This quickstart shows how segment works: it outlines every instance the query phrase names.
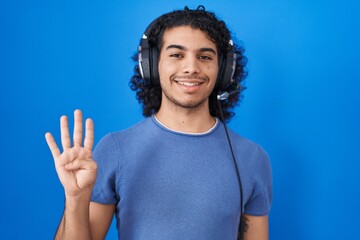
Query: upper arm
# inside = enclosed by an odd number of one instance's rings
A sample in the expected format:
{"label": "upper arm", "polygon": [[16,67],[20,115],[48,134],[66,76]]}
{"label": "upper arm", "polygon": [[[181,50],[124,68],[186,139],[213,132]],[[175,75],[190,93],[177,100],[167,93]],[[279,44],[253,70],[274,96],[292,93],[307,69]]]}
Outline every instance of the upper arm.
{"label": "upper arm", "polygon": [[91,235],[93,240],[101,239],[105,239],[105,237],[110,226],[115,210],[115,205],[112,205],[102,204],[94,202],[90,202],[89,217]]}
{"label": "upper arm", "polygon": [[247,219],[247,223],[248,227],[244,234],[244,240],[268,240],[269,236],[268,235],[268,217],[267,215],[263,216],[255,216],[246,214],[243,216]]}

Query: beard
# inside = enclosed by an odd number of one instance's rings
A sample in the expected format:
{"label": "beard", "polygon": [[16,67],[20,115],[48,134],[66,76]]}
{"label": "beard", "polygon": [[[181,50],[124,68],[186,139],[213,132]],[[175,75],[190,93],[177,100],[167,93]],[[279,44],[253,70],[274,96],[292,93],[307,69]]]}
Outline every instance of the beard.
{"label": "beard", "polygon": [[172,96],[165,91],[163,91],[162,97],[165,97],[167,102],[172,105],[173,105],[174,108],[181,108],[195,112],[198,110],[204,108],[202,107],[207,107],[208,101],[209,96],[202,96],[197,99],[185,99],[187,98],[181,99],[177,98],[173,96]]}

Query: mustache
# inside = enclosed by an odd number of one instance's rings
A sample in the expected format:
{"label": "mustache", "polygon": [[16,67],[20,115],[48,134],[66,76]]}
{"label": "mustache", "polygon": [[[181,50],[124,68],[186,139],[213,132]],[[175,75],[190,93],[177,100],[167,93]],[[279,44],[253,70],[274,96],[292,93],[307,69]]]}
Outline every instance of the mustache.
{"label": "mustache", "polygon": [[208,79],[205,77],[203,77],[195,75],[191,75],[187,76],[175,76],[171,79],[174,80],[199,80],[205,81]]}

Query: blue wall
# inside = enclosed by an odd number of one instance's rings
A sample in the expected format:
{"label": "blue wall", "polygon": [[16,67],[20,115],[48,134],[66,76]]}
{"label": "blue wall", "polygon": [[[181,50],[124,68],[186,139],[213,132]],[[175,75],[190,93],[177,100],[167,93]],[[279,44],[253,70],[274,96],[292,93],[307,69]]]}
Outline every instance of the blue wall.
{"label": "blue wall", "polygon": [[[355,1],[291,1],[281,0],[259,1],[140,1],[51,1],[39,0],[33,1],[0,1],[0,151],[1,155],[0,180],[1,195],[0,200],[0,239],[51,239],[62,214],[64,200],[62,187],[58,181],[51,156],[44,139],[44,132],[51,131],[59,138],[59,117],[63,114],[71,115],[75,108],[81,108],[86,116],[94,118],[96,130],[96,142],[107,132],[123,129],[142,119],[140,107],[128,86],[133,67],[130,56],[136,51],[140,36],[150,21],[162,13],[188,5],[192,7],[202,4],[214,11],[226,22],[237,38],[243,41],[249,61],[249,73],[245,97],[230,126],[239,133],[261,144],[268,152],[271,158],[274,178],[274,195],[272,211],[270,215],[270,239],[360,239],[358,216],[360,212],[359,160],[360,114],[360,69],[359,65],[360,47],[360,4]],[[113,226],[107,239],[114,239],[116,235]]]}

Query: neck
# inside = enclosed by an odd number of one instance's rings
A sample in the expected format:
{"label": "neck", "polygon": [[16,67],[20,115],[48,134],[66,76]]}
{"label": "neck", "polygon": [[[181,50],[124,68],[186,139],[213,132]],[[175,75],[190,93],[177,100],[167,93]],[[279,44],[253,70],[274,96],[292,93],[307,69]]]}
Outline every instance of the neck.
{"label": "neck", "polygon": [[195,109],[194,108],[170,107],[162,102],[161,106],[159,110],[155,115],[158,120],[167,127],[176,131],[191,133],[202,133],[207,131],[214,126],[215,122],[216,122],[214,118],[210,114],[208,103],[207,100],[203,106]]}

